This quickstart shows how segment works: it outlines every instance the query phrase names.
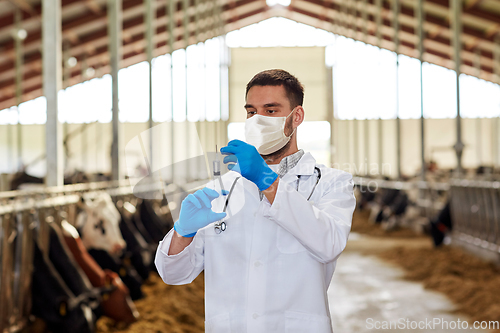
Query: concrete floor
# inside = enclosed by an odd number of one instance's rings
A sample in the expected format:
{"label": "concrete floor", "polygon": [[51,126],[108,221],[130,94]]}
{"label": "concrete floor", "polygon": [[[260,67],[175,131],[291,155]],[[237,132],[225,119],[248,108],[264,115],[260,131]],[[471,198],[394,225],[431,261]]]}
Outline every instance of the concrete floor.
{"label": "concrete floor", "polygon": [[[375,241],[367,237],[352,233],[346,251],[338,258],[337,267],[328,294],[334,330],[337,333],[394,332],[433,332],[487,332],[487,330],[479,330],[450,328],[459,320],[464,322],[468,318],[451,313],[454,308],[453,304],[442,294],[424,289],[422,284],[403,280],[404,271],[380,260],[373,256],[364,255],[360,248],[366,250],[366,243],[373,245],[384,240]],[[383,326],[384,322],[388,326],[392,321],[392,329],[375,328]],[[422,328],[415,327],[421,321]],[[446,320],[450,326],[442,325]],[[430,327],[434,320],[436,325]],[[430,323],[425,327],[426,320]]]}

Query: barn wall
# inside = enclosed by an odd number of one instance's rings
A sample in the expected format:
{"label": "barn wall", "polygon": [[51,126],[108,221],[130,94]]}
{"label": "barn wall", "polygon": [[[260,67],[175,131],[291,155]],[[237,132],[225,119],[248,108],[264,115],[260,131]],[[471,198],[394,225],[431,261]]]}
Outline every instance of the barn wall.
{"label": "barn wall", "polygon": [[[475,168],[480,165],[492,165],[494,161],[494,147],[492,139],[497,118],[469,119],[462,119],[462,136],[465,146],[463,156],[463,168]],[[440,168],[456,168],[456,156],[453,148],[456,138],[456,119],[425,119],[426,128],[425,141],[426,148],[425,155],[427,160],[435,160]],[[420,133],[420,119],[402,119],[401,124],[402,139],[401,146],[401,157],[402,173],[408,175],[415,175],[421,168],[420,152],[421,148]],[[336,144],[336,153],[333,161],[344,168],[356,169],[351,165],[354,161],[354,120],[336,120],[338,131],[334,136]],[[364,175],[367,161],[370,163],[372,172],[378,170],[378,166],[372,165],[378,163],[378,120],[369,120],[369,143],[368,156],[365,152],[364,129],[364,120],[358,120],[358,163],[362,162],[365,164],[355,166]],[[396,120],[382,120],[383,138],[383,162],[386,166],[383,173],[394,178],[397,174],[396,163]]]}
{"label": "barn wall", "polygon": [[305,88],[305,97],[304,101],[305,117],[306,121],[326,120],[326,102],[327,102],[326,91],[325,49],[322,47],[289,47],[279,47],[277,48],[235,48],[231,49],[231,64],[229,73],[230,122],[243,121],[246,119],[246,114],[243,108],[245,104],[245,93],[246,85],[254,75],[263,70],[276,68],[286,70],[297,77],[301,81]]}

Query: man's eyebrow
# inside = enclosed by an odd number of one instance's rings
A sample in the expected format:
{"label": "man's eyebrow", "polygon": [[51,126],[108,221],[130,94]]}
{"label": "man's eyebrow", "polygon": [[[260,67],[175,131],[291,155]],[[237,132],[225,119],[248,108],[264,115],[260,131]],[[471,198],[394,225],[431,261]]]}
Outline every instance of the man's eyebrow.
{"label": "man's eyebrow", "polygon": [[[269,107],[279,107],[283,106],[279,103],[275,102],[271,103],[264,104],[264,107],[268,108]],[[254,108],[255,108],[254,106],[250,104],[246,104],[244,107],[245,109]]]}
{"label": "man's eyebrow", "polygon": [[278,107],[283,106],[279,103],[275,102],[272,103],[264,104],[264,107]]}

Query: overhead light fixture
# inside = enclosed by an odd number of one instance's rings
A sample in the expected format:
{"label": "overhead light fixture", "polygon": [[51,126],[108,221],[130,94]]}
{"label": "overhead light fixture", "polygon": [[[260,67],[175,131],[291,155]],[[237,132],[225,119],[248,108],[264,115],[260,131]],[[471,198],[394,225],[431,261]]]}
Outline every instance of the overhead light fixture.
{"label": "overhead light fixture", "polygon": [[13,38],[20,40],[25,40],[27,37],[27,31],[24,29],[13,29],[11,32]]}
{"label": "overhead light fixture", "polygon": [[93,77],[95,74],[95,69],[92,67],[90,67],[85,70],[85,76],[88,78]]}
{"label": "overhead light fixture", "polygon": [[281,5],[282,6],[289,6],[291,4],[291,0],[266,0],[266,4],[269,6]]}
{"label": "overhead light fixture", "polygon": [[67,65],[71,68],[75,67],[77,63],[77,59],[74,57],[69,57],[67,61]]}

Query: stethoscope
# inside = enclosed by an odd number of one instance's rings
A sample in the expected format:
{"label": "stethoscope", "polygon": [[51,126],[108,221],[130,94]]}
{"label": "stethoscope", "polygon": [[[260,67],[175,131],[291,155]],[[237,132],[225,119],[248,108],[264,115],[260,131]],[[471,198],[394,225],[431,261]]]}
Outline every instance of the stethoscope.
{"label": "stethoscope", "polygon": [[[321,178],[321,171],[316,165],[315,168],[315,172],[314,172],[316,175],[316,182],[312,190],[307,198],[307,200],[308,202],[314,192],[315,189]],[[301,175],[298,175],[297,178],[298,178],[297,183],[296,190],[299,191],[299,184],[301,179]]]}
{"label": "stethoscope", "polygon": [[[307,196],[307,201],[309,201],[314,192],[315,189],[321,178],[321,171],[316,165],[315,168],[316,181],[308,197]],[[215,223],[214,226],[214,230],[216,234],[220,234],[221,232],[225,231],[227,226],[225,221],[221,219],[221,221]],[[229,200],[231,196],[236,183],[241,177],[237,177],[233,182],[228,195],[225,202],[223,212],[225,212],[228,206]],[[299,191],[299,186],[301,178],[301,174],[297,176],[297,181],[296,190]]]}

